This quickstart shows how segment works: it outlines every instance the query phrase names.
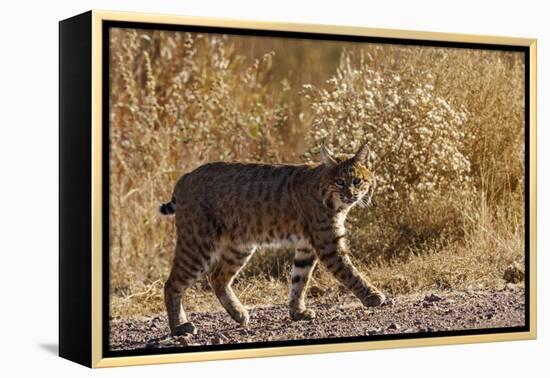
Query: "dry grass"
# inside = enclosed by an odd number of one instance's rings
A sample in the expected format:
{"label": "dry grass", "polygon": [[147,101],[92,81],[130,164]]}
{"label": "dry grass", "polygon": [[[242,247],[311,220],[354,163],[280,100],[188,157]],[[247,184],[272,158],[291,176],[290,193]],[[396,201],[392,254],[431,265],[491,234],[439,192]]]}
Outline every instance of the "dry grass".
{"label": "dry grass", "polygon": [[[376,196],[377,206],[367,211],[353,210],[350,221],[354,259],[376,284],[393,294],[439,289],[502,286],[505,267],[516,262],[523,266],[524,235],[523,216],[524,63],[520,54],[507,52],[294,40],[117,29],[111,33],[111,112],[111,178],[110,283],[112,316],[163,312],[162,287],[170,269],[175,233],[173,222],[155,216],[159,204],[169,199],[177,177],[212,159],[279,162],[297,162],[314,159],[321,138],[338,150],[352,150],[366,135],[377,158],[377,174],[382,181]],[[263,251],[254,257],[235,283],[236,290],[247,305],[286,301],[291,251]],[[186,307],[192,310],[219,308],[204,279],[190,289]],[[313,286],[323,300],[339,297],[341,291],[334,281],[322,268],[315,271]]]}

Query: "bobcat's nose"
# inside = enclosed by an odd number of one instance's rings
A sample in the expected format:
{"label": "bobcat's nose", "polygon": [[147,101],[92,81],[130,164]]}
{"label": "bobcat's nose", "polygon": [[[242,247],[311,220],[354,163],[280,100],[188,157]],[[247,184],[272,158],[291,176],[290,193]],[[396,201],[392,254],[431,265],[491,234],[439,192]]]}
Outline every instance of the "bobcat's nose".
{"label": "bobcat's nose", "polygon": [[346,196],[342,196],[342,202],[346,203],[347,204],[352,204],[358,200],[357,196],[352,196],[350,197]]}

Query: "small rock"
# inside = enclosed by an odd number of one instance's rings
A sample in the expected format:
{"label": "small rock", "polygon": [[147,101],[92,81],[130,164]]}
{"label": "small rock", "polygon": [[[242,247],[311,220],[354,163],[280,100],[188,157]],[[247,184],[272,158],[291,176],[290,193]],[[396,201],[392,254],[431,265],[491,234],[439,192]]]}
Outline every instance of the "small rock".
{"label": "small rock", "polygon": [[187,335],[185,336],[173,336],[172,338],[176,344],[180,345],[181,346],[188,346],[191,340],[191,335]]}
{"label": "small rock", "polygon": [[248,335],[250,332],[248,328],[240,328],[236,331],[241,335]]}
{"label": "small rock", "polygon": [[150,340],[146,345],[146,349],[166,347],[181,346],[188,346],[190,341],[191,336],[168,336],[168,337]]}
{"label": "small rock", "polygon": [[393,298],[389,298],[389,296],[382,305],[383,306],[391,306],[395,303],[394,302]]}
{"label": "small rock", "polygon": [[400,329],[400,326],[399,325],[395,323],[391,323],[388,327],[387,329],[390,330],[396,330]]}
{"label": "small rock", "polygon": [[509,265],[505,270],[503,274],[503,279],[508,283],[512,283],[516,284],[524,280],[525,276],[524,270],[522,266],[516,262],[513,262],[515,263]]}
{"label": "small rock", "polygon": [[433,328],[429,327],[423,327],[418,329],[419,332],[424,333],[433,332],[434,330]]}
{"label": "small rock", "polygon": [[367,331],[366,334],[368,336],[376,335],[380,333],[381,331],[381,329],[377,328],[373,328],[375,329],[369,330]]}
{"label": "small rock", "polygon": [[158,323],[162,322],[162,319],[158,316],[157,316],[151,319],[152,324],[153,323]]}
{"label": "small rock", "polygon": [[213,345],[218,345],[225,344],[229,341],[228,337],[223,334],[219,334],[215,336],[214,336],[211,341]]}
{"label": "small rock", "polygon": [[506,285],[506,289],[511,291],[515,291],[517,289],[517,285],[512,283],[507,283]]}
{"label": "small rock", "polygon": [[444,298],[436,294],[434,294],[432,293],[424,298],[424,301],[430,303],[438,302],[444,300]]}

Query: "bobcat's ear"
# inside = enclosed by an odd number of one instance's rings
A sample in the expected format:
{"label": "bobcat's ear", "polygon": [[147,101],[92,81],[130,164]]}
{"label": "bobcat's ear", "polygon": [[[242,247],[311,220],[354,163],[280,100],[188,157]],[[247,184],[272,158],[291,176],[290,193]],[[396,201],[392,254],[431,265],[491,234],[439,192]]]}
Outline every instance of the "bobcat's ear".
{"label": "bobcat's ear", "polygon": [[324,143],[323,143],[320,148],[321,162],[326,165],[331,166],[337,165],[337,161],[333,153],[328,149]]}
{"label": "bobcat's ear", "polygon": [[354,158],[356,161],[370,168],[372,165],[371,156],[370,151],[366,142],[359,148]]}

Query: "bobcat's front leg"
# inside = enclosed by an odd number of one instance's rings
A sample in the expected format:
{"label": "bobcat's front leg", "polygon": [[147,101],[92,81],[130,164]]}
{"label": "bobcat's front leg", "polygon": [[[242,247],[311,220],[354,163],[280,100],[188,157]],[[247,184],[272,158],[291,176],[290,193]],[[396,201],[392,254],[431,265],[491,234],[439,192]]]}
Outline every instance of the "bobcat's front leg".
{"label": "bobcat's front leg", "polygon": [[386,298],[375,286],[371,284],[367,278],[362,275],[352,263],[347,253],[347,248],[345,243],[344,234],[339,235],[337,232],[330,231],[317,234],[315,238],[315,249],[319,259],[334,276],[339,281],[355,295],[366,307],[378,306],[382,304]]}

